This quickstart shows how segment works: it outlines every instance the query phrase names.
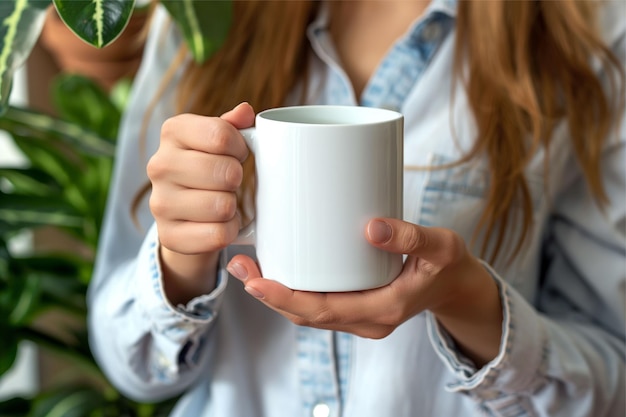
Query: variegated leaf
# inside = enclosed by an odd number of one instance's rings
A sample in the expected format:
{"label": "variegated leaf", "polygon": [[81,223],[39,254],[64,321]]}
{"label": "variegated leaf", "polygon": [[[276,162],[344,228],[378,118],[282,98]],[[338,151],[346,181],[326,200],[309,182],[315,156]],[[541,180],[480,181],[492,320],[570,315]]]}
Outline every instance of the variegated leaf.
{"label": "variegated leaf", "polygon": [[60,17],[71,30],[79,37],[88,43],[99,48],[103,48],[115,40],[122,32],[128,23],[134,8],[135,0],[54,0],[54,4]]}
{"label": "variegated leaf", "polygon": [[232,0],[203,1],[185,0],[160,0],[181,30],[195,61],[199,63],[203,62],[221,47],[229,31],[232,18]]}
{"label": "variegated leaf", "polygon": [[50,0],[0,0],[0,116],[6,110],[13,77],[16,70],[24,64],[41,32],[45,18],[45,9],[50,4]]}

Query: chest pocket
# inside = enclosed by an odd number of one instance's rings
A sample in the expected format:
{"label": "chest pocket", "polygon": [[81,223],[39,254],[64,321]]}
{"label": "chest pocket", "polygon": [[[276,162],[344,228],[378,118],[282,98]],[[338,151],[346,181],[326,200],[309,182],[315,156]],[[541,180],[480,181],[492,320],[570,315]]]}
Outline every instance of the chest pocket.
{"label": "chest pocket", "polygon": [[[487,202],[486,198],[490,184],[490,175],[485,161],[474,161],[442,169],[422,170],[407,170],[407,186],[405,199],[411,195],[416,196],[415,205],[405,206],[405,213],[408,221],[426,226],[443,227],[454,230],[462,236],[469,246]],[[540,237],[541,211],[543,200],[543,184],[540,177],[531,173],[527,177],[533,208],[534,225],[531,230],[523,253],[510,265],[503,261],[506,256],[501,256],[493,266],[500,272],[515,270],[515,275],[530,273],[531,266],[536,263],[537,241]],[[506,240],[504,249],[515,244],[519,235],[522,217],[521,206],[513,206],[512,216],[507,227]],[[431,154],[430,159],[430,166],[439,166],[452,164],[456,161],[440,154]],[[479,233],[474,245],[469,247],[475,255],[479,256],[484,235]]]}

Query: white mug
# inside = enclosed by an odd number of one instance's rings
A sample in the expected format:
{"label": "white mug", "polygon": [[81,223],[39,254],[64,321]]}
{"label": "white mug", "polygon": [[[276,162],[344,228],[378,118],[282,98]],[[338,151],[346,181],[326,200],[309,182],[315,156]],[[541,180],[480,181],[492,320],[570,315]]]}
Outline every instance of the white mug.
{"label": "white mug", "polygon": [[383,251],[370,245],[365,238],[366,222],[375,217],[402,218],[403,198],[403,115],[393,111],[366,107],[321,105],[276,108],[261,112],[256,117],[255,127],[241,131],[255,158],[256,181],[255,216],[251,226],[243,230],[235,244],[252,244],[256,246],[257,259],[263,276],[275,280],[292,289],[322,292],[357,291],[383,286],[391,282],[402,270],[402,255]]}

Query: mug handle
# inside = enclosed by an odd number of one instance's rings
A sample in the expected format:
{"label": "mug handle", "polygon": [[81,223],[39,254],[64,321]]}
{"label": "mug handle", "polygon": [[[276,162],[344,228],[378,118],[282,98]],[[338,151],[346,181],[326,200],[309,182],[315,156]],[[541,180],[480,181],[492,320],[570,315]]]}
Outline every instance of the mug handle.
{"label": "mug handle", "polygon": [[[252,222],[240,230],[238,235],[235,240],[230,244],[234,245],[241,245],[254,246],[256,243],[256,221],[253,217]],[[255,152],[257,139],[256,130],[255,126],[250,128],[240,129],[239,131],[243,137],[247,145],[251,152]]]}

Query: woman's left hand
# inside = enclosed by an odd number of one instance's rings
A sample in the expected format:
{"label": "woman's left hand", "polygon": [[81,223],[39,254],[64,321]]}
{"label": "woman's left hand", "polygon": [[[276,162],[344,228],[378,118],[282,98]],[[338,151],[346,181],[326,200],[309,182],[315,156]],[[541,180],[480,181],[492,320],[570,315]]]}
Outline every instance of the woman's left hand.
{"label": "woman's left hand", "polygon": [[[296,324],[351,333],[359,336],[376,339],[386,337],[405,321],[425,310],[433,312],[438,320],[477,362],[488,361],[497,354],[500,338],[502,318],[498,289],[493,279],[479,261],[469,253],[463,240],[459,235],[449,229],[424,227],[394,219],[375,219],[369,222],[365,234],[369,242],[382,250],[408,255],[402,270],[396,279],[384,287],[356,292],[324,293],[294,291],[270,279],[263,279],[256,263],[251,259],[242,255],[235,256],[228,265],[229,272],[244,283],[246,291]],[[491,341],[474,340],[483,336]]]}

